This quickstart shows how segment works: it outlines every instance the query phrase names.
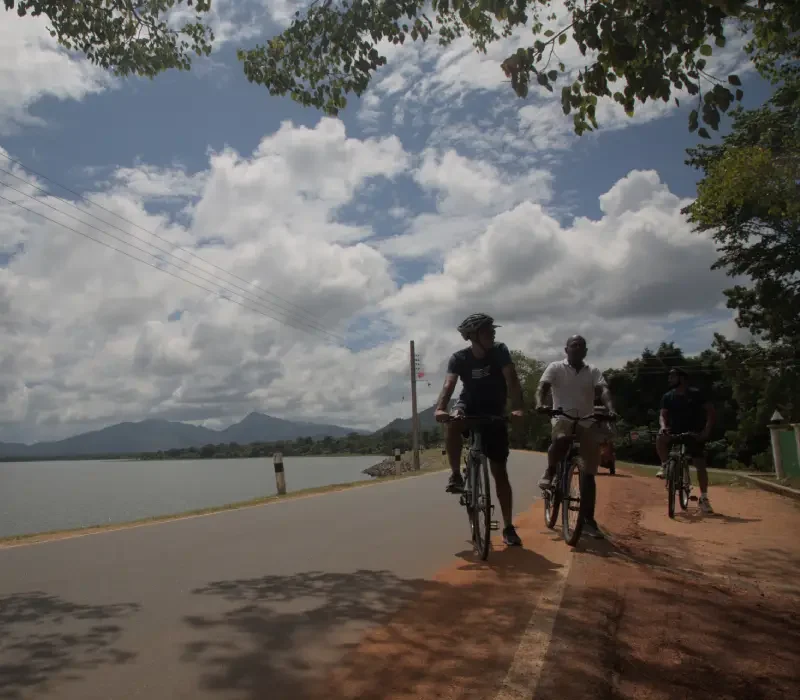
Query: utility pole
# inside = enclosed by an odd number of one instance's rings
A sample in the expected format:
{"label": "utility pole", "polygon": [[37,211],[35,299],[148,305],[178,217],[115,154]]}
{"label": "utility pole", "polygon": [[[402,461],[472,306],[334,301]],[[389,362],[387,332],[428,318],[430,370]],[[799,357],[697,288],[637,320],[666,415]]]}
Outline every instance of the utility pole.
{"label": "utility pole", "polygon": [[414,470],[420,470],[419,445],[419,422],[417,410],[416,375],[416,364],[415,345],[413,339],[410,342],[410,365],[411,387],[412,423],[412,466]]}

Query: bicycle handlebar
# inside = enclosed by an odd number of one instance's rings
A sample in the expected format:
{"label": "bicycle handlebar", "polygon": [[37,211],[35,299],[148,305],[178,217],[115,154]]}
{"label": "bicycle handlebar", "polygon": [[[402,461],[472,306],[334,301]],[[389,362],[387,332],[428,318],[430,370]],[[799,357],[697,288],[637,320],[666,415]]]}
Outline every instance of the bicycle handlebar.
{"label": "bicycle handlebar", "polygon": [[602,420],[613,422],[617,420],[617,415],[611,415],[599,413],[594,413],[581,417],[572,416],[566,413],[560,408],[556,409],[548,409],[546,414],[552,417],[563,417],[574,422],[578,422],[587,420],[604,421]]}
{"label": "bicycle handlebar", "polygon": [[475,423],[508,422],[510,420],[509,416],[478,415],[454,416],[450,415],[443,422],[463,421],[468,422]]}

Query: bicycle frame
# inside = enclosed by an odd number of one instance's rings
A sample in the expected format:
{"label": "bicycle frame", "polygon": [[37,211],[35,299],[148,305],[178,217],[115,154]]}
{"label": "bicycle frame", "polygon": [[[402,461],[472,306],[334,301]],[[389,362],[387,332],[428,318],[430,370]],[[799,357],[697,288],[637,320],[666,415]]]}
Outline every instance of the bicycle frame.
{"label": "bicycle frame", "polygon": [[586,416],[574,417],[567,414],[560,408],[548,410],[548,414],[552,417],[563,417],[573,422],[572,430],[569,435],[570,445],[562,459],[558,463],[554,480],[550,488],[545,491],[545,519],[547,527],[554,528],[558,507],[562,507],[562,533],[566,542],[571,546],[575,545],[580,538],[583,525],[583,515],[580,511],[580,507],[577,521],[574,527],[570,527],[569,520],[569,512],[573,501],[580,503],[580,495],[574,499],[570,486],[571,476],[570,464],[579,450],[580,443],[577,434],[577,426],[581,421],[590,420],[597,422],[604,420],[613,420],[610,416],[594,413]]}
{"label": "bicycle frame", "polygon": [[[490,547],[490,531],[498,529],[498,523],[492,519],[494,506],[491,502],[491,489],[488,472],[488,461],[483,450],[483,438],[481,427],[496,421],[508,422],[508,417],[490,416],[466,416],[462,418],[451,418],[448,422],[463,420],[468,432],[468,442],[465,458],[464,488],[459,500],[460,504],[466,507],[470,523],[473,545],[481,558],[486,560]],[[482,523],[486,530],[485,536],[479,532]],[[480,491],[486,491],[482,496],[478,495]]]}

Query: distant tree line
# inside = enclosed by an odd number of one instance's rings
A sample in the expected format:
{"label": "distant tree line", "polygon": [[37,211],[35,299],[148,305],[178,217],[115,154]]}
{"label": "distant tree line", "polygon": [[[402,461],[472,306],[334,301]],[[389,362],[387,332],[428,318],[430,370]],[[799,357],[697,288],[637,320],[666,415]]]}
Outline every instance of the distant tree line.
{"label": "distant tree line", "polygon": [[[259,442],[243,445],[233,442],[229,443],[209,444],[203,446],[144,453],[138,456],[141,460],[182,459],[213,459],[270,457],[279,452],[288,457],[307,456],[354,455],[390,455],[396,447],[405,452],[412,448],[412,434],[391,430],[378,434],[364,435],[353,432],[344,437],[335,438],[330,436],[319,439],[309,437],[270,442]],[[442,431],[438,428],[421,431],[420,444],[423,450],[440,445],[442,441]]]}

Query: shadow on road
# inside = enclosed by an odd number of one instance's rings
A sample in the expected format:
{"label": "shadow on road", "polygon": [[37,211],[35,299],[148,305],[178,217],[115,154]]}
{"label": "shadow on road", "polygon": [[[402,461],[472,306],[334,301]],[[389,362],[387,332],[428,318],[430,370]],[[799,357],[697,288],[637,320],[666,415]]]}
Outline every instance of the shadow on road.
{"label": "shadow on road", "polygon": [[0,597],[0,699],[16,699],[25,691],[38,688],[43,689],[50,683],[59,680],[75,679],[85,672],[106,664],[123,664],[133,659],[135,654],[115,647],[123,629],[114,622],[129,616],[139,609],[137,604],[87,605],[69,602],[57,596],[36,591]]}
{"label": "shadow on road", "polygon": [[[185,620],[198,639],[186,645],[183,661],[199,665],[205,688],[237,692],[242,698],[336,698],[383,699],[392,693],[410,692],[423,676],[432,685],[425,697],[437,697],[457,679],[486,690],[495,687],[513,655],[515,641],[529,621],[537,590],[553,579],[555,567],[545,558],[523,549],[493,551],[490,561],[493,571],[472,571],[471,562],[453,571],[454,581],[403,580],[386,571],[357,571],[350,573],[307,572],[291,576],[267,576],[246,580],[214,582],[194,593],[221,598],[228,609],[220,614],[189,617]],[[519,596],[520,583],[529,579],[534,582]],[[518,592],[512,598],[503,593],[509,584]]]}
{"label": "shadow on road", "polygon": [[248,697],[304,697],[308,684],[314,680],[325,661],[356,644],[367,628],[384,621],[399,607],[421,593],[426,584],[422,581],[402,579],[387,571],[359,570],[351,573],[307,572],[291,576],[269,575],[251,579],[214,582],[192,592],[198,596],[219,598],[229,605],[227,611],[218,616],[197,615],[186,618],[186,623],[202,638],[188,644],[183,655],[184,661],[201,665],[203,685],[212,689],[241,691]]}

